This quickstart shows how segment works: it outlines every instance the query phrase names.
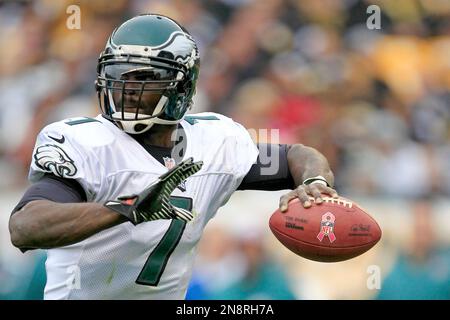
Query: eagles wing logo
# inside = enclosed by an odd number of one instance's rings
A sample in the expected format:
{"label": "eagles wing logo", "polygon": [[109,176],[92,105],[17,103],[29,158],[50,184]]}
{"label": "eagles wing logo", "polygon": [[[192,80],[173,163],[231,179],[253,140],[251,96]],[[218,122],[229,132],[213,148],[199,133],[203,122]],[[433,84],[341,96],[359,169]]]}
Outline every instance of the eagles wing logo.
{"label": "eagles wing logo", "polygon": [[72,177],[77,173],[77,169],[74,164],[74,161],[66,154],[64,150],[55,145],[48,144],[37,147],[35,154],[34,153],[35,164],[44,171],[51,172],[57,176],[64,177]]}

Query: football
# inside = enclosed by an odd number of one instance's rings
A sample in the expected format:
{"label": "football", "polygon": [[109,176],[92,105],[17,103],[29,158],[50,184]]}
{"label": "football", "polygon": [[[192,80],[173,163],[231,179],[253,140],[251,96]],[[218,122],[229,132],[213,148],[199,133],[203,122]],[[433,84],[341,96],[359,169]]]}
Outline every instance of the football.
{"label": "football", "polygon": [[311,260],[322,262],[337,262],[353,258],[362,254],[370,249],[380,240],[382,232],[378,224],[372,217],[353,201],[343,198],[322,197],[325,202],[316,205],[311,197],[312,207],[304,208],[298,199],[292,200],[289,204],[288,210],[283,214],[278,208],[270,217],[269,226],[276,238],[287,248],[298,255]]}

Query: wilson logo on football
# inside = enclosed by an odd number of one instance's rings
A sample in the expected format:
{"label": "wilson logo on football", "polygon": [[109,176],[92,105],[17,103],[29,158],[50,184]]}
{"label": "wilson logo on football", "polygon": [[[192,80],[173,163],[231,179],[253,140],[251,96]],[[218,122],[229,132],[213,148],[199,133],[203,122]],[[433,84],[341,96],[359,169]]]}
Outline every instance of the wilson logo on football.
{"label": "wilson logo on football", "polygon": [[74,161],[66,154],[64,150],[55,145],[47,144],[37,147],[34,157],[35,163],[38,167],[47,172],[52,172],[54,175],[62,177],[71,177],[75,175],[77,171],[77,169],[74,164]]}
{"label": "wilson logo on football", "polygon": [[322,242],[323,239],[326,235],[332,244],[336,239],[336,237],[334,233],[335,217],[331,212],[327,212],[322,216],[321,227],[319,234],[317,235],[317,239]]}

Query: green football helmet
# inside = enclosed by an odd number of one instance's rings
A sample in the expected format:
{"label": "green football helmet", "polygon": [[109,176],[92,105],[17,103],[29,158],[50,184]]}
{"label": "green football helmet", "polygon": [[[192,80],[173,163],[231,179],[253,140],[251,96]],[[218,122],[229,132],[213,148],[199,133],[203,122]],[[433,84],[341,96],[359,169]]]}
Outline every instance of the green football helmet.
{"label": "green football helmet", "polygon": [[98,60],[96,87],[100,106],[103,116],[112,121],[120,128],[129,134],[140,134],[150,129],[154,124],[173,125],[179,122],[191,106],[196,87],[199,72],[200,60],[197,45],[189,33],[175,21],[165,16],[154,14],[145,14],[131,18],[114,30]]}

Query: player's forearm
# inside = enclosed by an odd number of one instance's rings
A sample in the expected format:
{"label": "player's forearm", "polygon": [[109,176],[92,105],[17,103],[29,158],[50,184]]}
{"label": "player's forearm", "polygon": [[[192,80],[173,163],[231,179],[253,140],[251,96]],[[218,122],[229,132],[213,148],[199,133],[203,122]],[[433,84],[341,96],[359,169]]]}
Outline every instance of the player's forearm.
{"label": "player's forearm", "polygon": [[297,186],[301,185],[305,179],[317,176],[322,176],[326,179],[330,186],[334,186],[334,176],[329,166],[327,159],[318,151],[316,149],[299,144],[296,144],[291,146],[288,152],[288,163],[291,174]]}
{"label": "player's forearm", "polygon": [[124,217],[108,209],[102,205],[97,203],[58,203],[45,200],[38,200],[30,202],[19,211],[12,215],[9,225],[12,243],[19,248],[40,248],[45,249],[65,246],[79,242],[101,231],[121,223],[127,221]]}

